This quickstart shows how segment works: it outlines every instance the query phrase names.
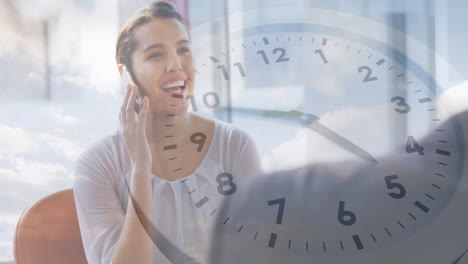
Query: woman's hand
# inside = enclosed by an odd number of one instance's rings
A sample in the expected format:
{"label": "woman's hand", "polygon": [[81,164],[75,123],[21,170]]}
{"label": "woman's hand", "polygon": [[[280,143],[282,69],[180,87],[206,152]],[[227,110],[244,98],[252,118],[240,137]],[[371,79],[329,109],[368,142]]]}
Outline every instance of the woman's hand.
{"label": "woman's hand", "polygon": [[135,102],[138,95],[138,89],[135,85],[129,84],[127,87],[127,91],[120,112],[119,117],[122,129],[122,132],[124,143],[131,160],[131,165],[132,171],[144,174],[147,174],[151,173],[152,163],[152,156],[151,151],[146,134],[146,125],[148,117],[149,99],[145,96],[143,100],[143,105],[139,112],[137,121],[135,117],[136,112],[135,109]]}

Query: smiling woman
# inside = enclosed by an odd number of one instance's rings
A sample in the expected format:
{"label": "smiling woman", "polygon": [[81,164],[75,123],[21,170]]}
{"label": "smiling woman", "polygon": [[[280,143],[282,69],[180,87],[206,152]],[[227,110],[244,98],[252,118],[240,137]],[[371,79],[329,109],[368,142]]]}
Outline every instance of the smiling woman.
{"label": "smiling woman", "polygon": [[[229,124],[215,120],[211,120],[187,111],[194,91],[194,64],[188,35],[181,16],[170,3],[159,1],[139,10],[124,24],[117,41],[116,56],[119,72],[123,75],[127,69],[133,83],[128,85],[119,116],[122,130],[102,138],[83,154],[77,163],[74,183],[76,204],[83,243],[88,261],[94,263],[170,263],[182,255],[189,255],[193,260],[203,262],[208,250],[205,246],[209,244],[211,222],[221,198],[235,192],[239,181],[261,173],[259,157],[256,147],[250,136]],[[161,233],[164,239],[148,231],[151,227]]]}

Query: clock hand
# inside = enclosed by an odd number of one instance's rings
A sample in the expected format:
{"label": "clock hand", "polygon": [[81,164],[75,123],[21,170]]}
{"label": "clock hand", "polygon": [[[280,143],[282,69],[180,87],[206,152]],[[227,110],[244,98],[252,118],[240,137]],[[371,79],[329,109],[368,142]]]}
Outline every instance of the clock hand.
{"label": "clock hand", "polygon": [[336,144],[343,148],[360,157],[371,162],[378,163],[378,162],[372,155],[330,129],[318,122],[320,118],[312,114],[309,114],[298,111],[285,111],[265,110],[246,108],[231,108],[232,111],[243,113],[283,119],[296,122],[298,121],[308,126],[312,130]]}
{"label": "clock hand", "polygon": [[307,127],[338,145],[356,155],[366,160],[376,163],[379,163],[372,155],[335,132],[318,122],[316,122]]}
{"label": "clock hand", "polygon": [[[304,115],[309,115],[311,119],[314,117],[318,120],[318,119],[319,118],[309,114],[304,114],[298,111],[284,111],[268,110],[258,109],[248,108],[238,107],[228,108],[225,107],[217,109],[220,111],[226,111],[230,110],[237,113],[242,113],[260,116],[264,116],[267,117],[284,119],[285,120],[297,122],[299,118]],[[301,121],[305,121],[303,117]]]}
{"label": "clock hand", "polygon": [[465,256],[468,251],[468,249],[466,250],[457,258],[452,262],[450,263],[453,264],[458,264],[463,257]]}

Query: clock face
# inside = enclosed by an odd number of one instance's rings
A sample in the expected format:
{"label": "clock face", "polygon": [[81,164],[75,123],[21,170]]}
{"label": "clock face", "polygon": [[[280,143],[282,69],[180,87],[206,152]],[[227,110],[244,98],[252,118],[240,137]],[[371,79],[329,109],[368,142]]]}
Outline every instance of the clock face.
{"label": "clock face", "polygon": [[[193,41],[197,65],[194,97],[190,97],[193,112],[204,112],[218,116],[230,115],[234,124],[245,125],[245,130],[259,140],[257,144],[270,160],[272,170],[298,168],[245,182],[241,181],[242,175],[234,175],[230,172],[216,173],[197,192],[200,198],[193,206],[206,212],[207,219],[215,219],[213,254],[221,258],[217,263],[264,262],[264,256],[271,256],[270,263],[317,261],[373,263],[395,262],[432,263],[451,262],[468,247],[468,240],[459,235],[460,222],[468,216],[460,211],[466,198],[459,188],[463,184],[464,136],[460,120],[447,118],[437,100],[447,83],[432,76],[425,56],[434,56],[410,40],[408,46],[416,48],[411,57],[386,37],[391,30],[364,19],[329,11],[292,8],[283,12],[294,16],[276,17],[277,9],[254,11],[230,17],[229,44],[207,51],[206,47],[216,38],[225,39],[225,35],[211,34],[215,22],[193,29],[192,36],[210,36],[205,40]],[[202,132],[191,135],[192,143],[202,146],[206,138]],[[257,17],[269,17],[269,23],[259,23]],[[394,33],[397,43],[402,37],[402,33]],[[444,238],[451,241],[441,243]],[[192,189],[185,195],[192,195]]]}
{"label": "clock face", "polygon": [[[448,120],[437,101],[444,84],[436,82],[424,65],[384,40],[380,40],[334,25],[290,21],[279,23],[249,25],[230,34],[230,44],[212,53],[200,52],[197,58],[197,87],[210,87],[191,99],[193,111],[212,110],[216,115],[231,111],[234,123],[249,123],[250,118],[250,127],[263,133],[282,134],[290,139],[271,149],[284,150],[278,161],[287,160],[299,170],[274,174],[244,186],[239,184],[228,194],[212,192],[208,196],[225,196],[229,200],[218,215],[217,231],[228,242],[219,249],[219,254],[253,256],[247,260],[258,259],[263,253],[292,258],[299,257],[314,260],[330,257],[356,258],[356,256],[392,256],[388,260],[405,260],[404,256],[394,257],[387,248],[394,248],[397,255],[399,246],[418,239],[417,233],[431,228],[450,203],[461,181],[464,156],[464,138],[461,124],[455,119]],[[439,237],[428,235],[430,239],[412,248],[426,248]],[[240,175],[230,175],[229,179],[213,177],[213,181],[223,179],[234,184]],[[418,260],[427,258],[439,263],[426,254]],[[362,257],[363,262],[373,259]],[[212,89],[214,82],[219,89]]]}

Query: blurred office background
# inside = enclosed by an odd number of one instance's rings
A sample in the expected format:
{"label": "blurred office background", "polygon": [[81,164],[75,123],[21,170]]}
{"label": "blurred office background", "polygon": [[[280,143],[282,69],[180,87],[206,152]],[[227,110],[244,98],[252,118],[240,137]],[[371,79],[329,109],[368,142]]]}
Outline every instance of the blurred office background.
{"label": "blurred office background", "polygon": [[[47,0],[43,1],[25,0],[0,0],[0,187],[0,263],[12,263],[15,226],[22,212],[30,205],[41,198],[56,191],[72,187],[73,167],[75,159],[95,140],[116,130],[122,97],[119,91],[119,77],[114,57],[115,43],[119,27],[128,15],[150,1],[144,0]],[[172,0],[187,20],[189,27],[195,28],[214,19],[236,12],[270,7],[299,6],[328,9],[352,14],[370,19],[402,32],[422,43],[447,60],[464,78],[468,78],[468,34],[466,33],[468,2],[460,0],[442,1],[419,0],[415,1],[325,0],[301,1],[262,0],[256,1]],[[249,122],[238,121],[237,125],[250,132],[256,141],[267,169],[277,163],[271,155],[272,146],[280,144],[287,140],[274,128],[263,127],[270,132],[266,137],[262,131],[252,127],[257,117],[251,117]],[[461,110],[468,104],[468,84],[456,79],[453,84]],[[444,74],[447,69],[440,69],[433,59],[425,62],[434,74]],[[214,115],[222,120],[235,123],[235,112],[227,112]],[[259,108],[268,103],[261,98],[262,93],[252,93]],[[231,40],[227,39],[211,44],[208,48],[217,50]],[[229,23],[217,25],[219,31],[229,31]],[[305,95],[300,97],[303,101],[312,100]],[[223,106],[229,109],[229,102],[223,102]],[[277,94],[279,99],[287,92]],[[392,45],[406,45],[399,42]],[[227,93],[225,89],[219,93]],[[213,79],[213,86],[217,85]]]}

